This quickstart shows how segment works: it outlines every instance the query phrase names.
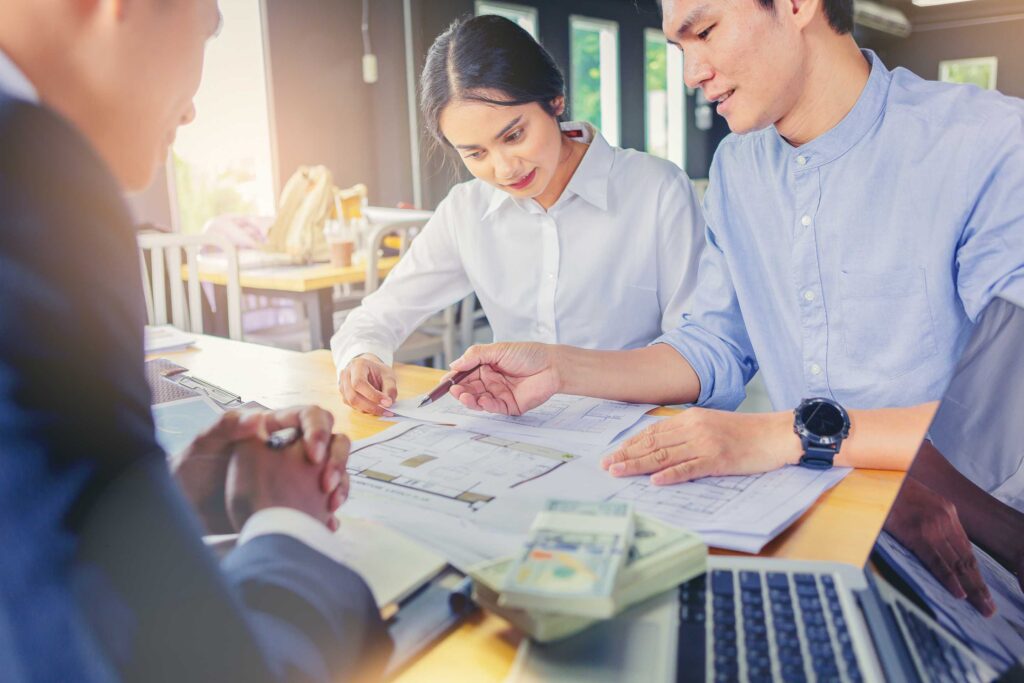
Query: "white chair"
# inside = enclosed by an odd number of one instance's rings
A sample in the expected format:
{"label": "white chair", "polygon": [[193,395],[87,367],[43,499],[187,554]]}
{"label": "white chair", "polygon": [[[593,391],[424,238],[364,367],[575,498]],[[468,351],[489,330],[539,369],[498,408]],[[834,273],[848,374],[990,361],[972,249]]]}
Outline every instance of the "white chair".
{"label": "white chair", "polygon": [[[180,329],[203,334],[202,297],[198,265],[199,249],[204,246],[214,246],[223,252],[226,264],[226,278],[228,337],[239,341],[243,338],[241,308],[241,292],[237,251],[229,241],[218,235],[186,235],[174,233],[141,233],[136,236],[140,252],[140,263],[148,321],[150,325],[172,324]],[[151,255],[147,266],[146,251]],[[187,266],[187,277],[183,271],[183,266]]]}
{"label": "white chair", "polygon": [[[431,212],[399,210],[383,210],[380,214],[368,209],[366,213],[368,218],[373,219],[367,243],[367,276],[362,296],[370,295],[380,286],[379,261],[384,245],[385,238],[391,234],[400,237],[399,257],[404,254],[413,240],[430,216]],[[396,352],[394,356],[396,362],[411,362],[431,358],[435,367],[442,368],[457,357],[457,341],[456,304],[429,318],[415,331],[408,338]]]}

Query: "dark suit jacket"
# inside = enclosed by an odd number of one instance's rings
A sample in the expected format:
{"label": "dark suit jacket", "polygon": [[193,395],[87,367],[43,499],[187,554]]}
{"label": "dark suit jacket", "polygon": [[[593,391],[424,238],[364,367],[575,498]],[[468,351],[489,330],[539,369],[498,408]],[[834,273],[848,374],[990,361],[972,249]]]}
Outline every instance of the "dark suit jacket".
{"label": "dark suit jacket", "polygon": [[198,523],[177,491],[155,439],[143,369],[143,313],[138,257],[131,222],[115,180],[83,138],[53,112],[0,95],[0,681],[144,680],[197,681],[347,680],[378,676],[390,645],[369,591],[358,575],[287,536],[262,536],[235,550],[219,567],[202,543]]}

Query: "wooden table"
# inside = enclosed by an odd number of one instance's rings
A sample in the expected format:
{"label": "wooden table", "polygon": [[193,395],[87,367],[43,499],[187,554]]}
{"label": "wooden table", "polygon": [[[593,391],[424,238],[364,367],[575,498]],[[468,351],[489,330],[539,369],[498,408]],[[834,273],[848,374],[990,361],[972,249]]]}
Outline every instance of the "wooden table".
{"label": "wooden table", "polygon": [[[335,430],[344,432],[354,439],[364,438],[385,429],[388,424],[362,414],[355,414],[342,403],[336,387],[336,374],[328,351],[300,353],[211,337],[202,337],[194,350],[163,355],[189,368],[197,376],[274,409],[313,402],[332,412],[336,419]],[[800,519],[764,549],[761,555],[793,559],[836,561],[863,566],[904,475],[900,472],[856,470],[816,502]],[[470,619],[418,659],[396,679],[402,683],[443,681],[447,683],[502,681],[510,669],[521,636],[507,621],[485,612]],[[397,366],[400,398],[421,394],[433,387],[442,373],[438,370],[413,366]]]}
{"label": "wooden table", "polygon": [[[335,285],[358,284],[365,282],[368,268],[364,265],[337,268],[325,263],[306,265],[280,266],[246,269],[240,271],[240,285],[244,293],[294,299],[304,304],[309,322],[311,346],[315,349],[329,348],[334,329],[333,320],[333,289]],[[227,274],[224,268],[209,268],[199,265],[199,280],[215,285],[218,312],[226,309],[226,294]],[[382,257],[377,264],[380,278],[385,277],[398,261],[398,257]],[[188,277],[188,268],[183,266],[183,277]]]}

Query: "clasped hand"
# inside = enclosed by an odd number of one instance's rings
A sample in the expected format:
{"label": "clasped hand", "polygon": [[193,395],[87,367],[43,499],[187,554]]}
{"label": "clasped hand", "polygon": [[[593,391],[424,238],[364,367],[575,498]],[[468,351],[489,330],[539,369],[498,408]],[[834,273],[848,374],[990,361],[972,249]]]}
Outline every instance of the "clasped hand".
{"label": "clasped hand", "polygon": [[[337,528],[335,512],[348,496],[349,482],[346,466],[350,441],[343,435],[332,435],[333,416],[323,409],[307,406],[278,411],[228,412],[213,426],[199,437],[184,451],[171,457],[171,470],[181,489],[199,515],[209,534],[237,533],[252,514],[264,508],[284,506],[307,513],[333,530]],[[271,433],[289,427],[300,429],[303,437],[284,450],[271,450],[264,442]]]}

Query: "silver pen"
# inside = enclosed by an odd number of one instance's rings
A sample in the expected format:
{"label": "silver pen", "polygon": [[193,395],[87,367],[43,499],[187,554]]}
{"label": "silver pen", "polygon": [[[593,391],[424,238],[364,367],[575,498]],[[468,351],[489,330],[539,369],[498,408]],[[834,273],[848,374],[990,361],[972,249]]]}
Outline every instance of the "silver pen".
{"label": "silver pen", "polygon": [[269,435],[266,441],[266,446],[274,450],[282,450],[293,444],[300,438],[301,434],[299,429],[292,427],[288,427],[276,431]]}

